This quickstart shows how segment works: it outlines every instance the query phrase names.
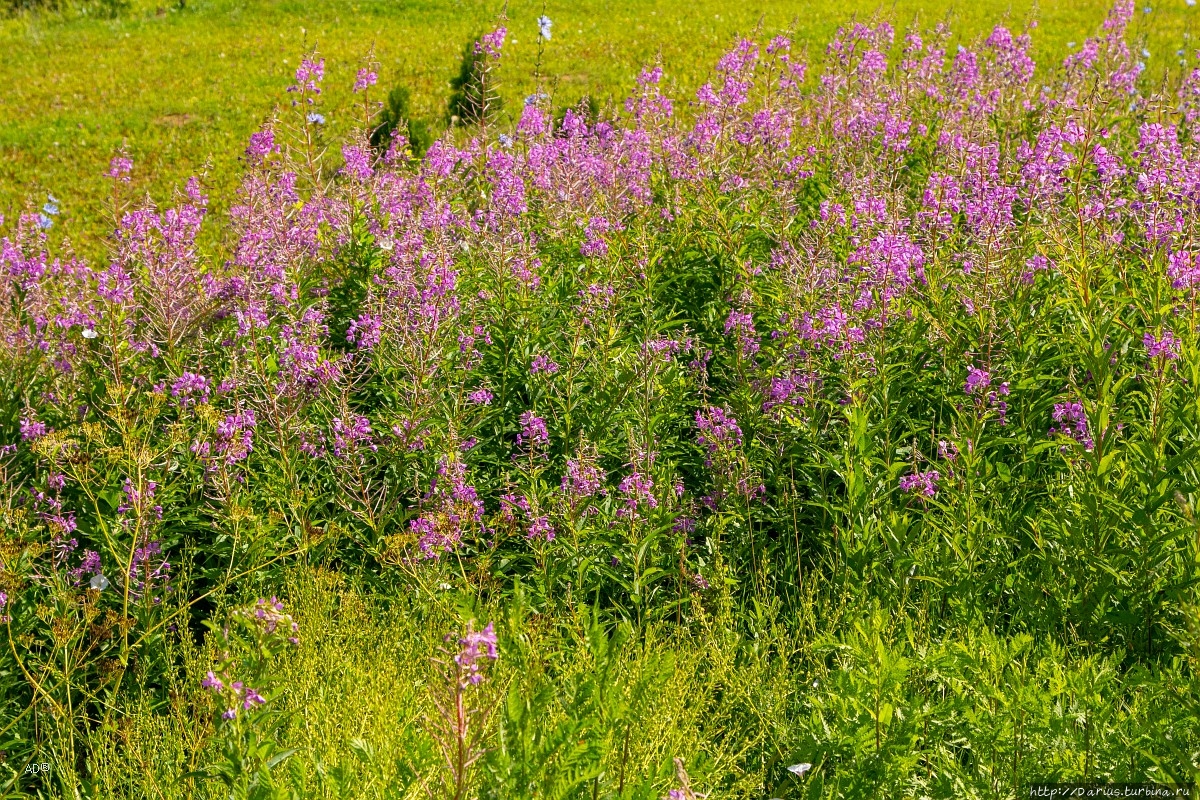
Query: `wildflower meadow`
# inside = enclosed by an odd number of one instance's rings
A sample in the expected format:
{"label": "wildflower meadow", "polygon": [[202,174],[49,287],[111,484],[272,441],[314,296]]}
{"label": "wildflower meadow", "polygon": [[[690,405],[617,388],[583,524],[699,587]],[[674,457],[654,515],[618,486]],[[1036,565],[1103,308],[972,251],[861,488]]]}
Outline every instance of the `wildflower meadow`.
{"label": "wildflower meadow", "polygon": [[[200,174],[156,198],[137,188],[142,164],[128,148],[111,154],[93,227],[107,232],[102,248],[77,247],[59,224],[77,198],[51,193],[3,223],[0,256],[0,782],[5,798],[638,798],[1021,798],[1037,783],[1194,785],[1200,769],[1200,296],[1200,55],[1183,50],[1156,72],[1135,22],[1149,10],[1118,0],[1088,38],[1035,64],[1036,17],[963,40],[937,19],[897,29],[885,15],[846,21],[824,48],[754,31],[732,40],[695,92],[676,97],[660,60],[650,59],[620,103],[560,102],[541,58],[560,32],[552,15],[502,16],[464,44],[443,117],[422,119],[368,51],[335,95],[319,49],[295,56],[281,103],[243,143],[233,175]],[[525,97],[503,91],[515,31],[539,48]],[[219,213],[209,193],[237,186]]]}

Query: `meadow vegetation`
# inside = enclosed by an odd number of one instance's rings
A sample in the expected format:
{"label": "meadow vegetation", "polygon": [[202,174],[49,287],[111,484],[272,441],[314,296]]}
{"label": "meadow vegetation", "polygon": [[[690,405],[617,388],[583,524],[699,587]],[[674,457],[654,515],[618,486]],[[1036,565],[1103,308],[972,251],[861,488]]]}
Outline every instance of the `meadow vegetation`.
{"label": "meadow vegetation", "polygon": [[[1155,72],[1142,8],[1121,0],[1072,46],[1035,64],[1036,19],[984,27],[959,40],[937,19],[897,30],[883,16],[844,23],[818,55],[791,31],[754,30],[673,85],[652,53],[619,103],[561,91],[551,55],[570,19],[510,5],[507,18],[448,39],[457,77],[442,96],[387,78],[383,47],[325,71],[330,49],[294,51],[279,105],[265,88],[219,135],[241,138],[236,159],[219,143],[210,170],[148,200],[158,162],[189,166],[140,139],[107,158],[90,211],[70,229],[64,191],[10,218],[0,242],[0,785],[11,796],[114,798],[1017,798],[1034,782],[1194,782],[1200,769],[1200,522],[1197,517],[1200,440],[1200,73],[1187,50]],[[59,11],[64,36],[134,24],[82,13]],[[204,9],[187,5],[160,24],[181,26]]]}
{"label": "meadow vegetation", "polygon": [[[327,59],[327,133],[336,142],[362,124],[350,89],[361,61],[372,51],[379,64],[381,103],[394,87],[407,88],[414,114],[440,136],[464,45],[491,25],[500,5],[489,0],[394,2],[390,0],[309,0],[305,2],[244,2],[236,0],[131,0],[113,5],[91,0],[46,0],[59,11],[46,14],[42,0],[28,0],[35,10],[0,16],[0,161],[0,212],[10,219],[40,206],[47,192],[63,200],[58,226],[80,251],[97,257],[112,226],[105,213],[106,187],[102,175],[113,152],[126,145],[141,168],[131,178],[138,193],[163,199],[194,174],[203,176],[214,212],[226,214],[239,183],[238,161],[246,140],[286,98],[284,90],[302,52],[316,46]],[[1041,23],[1033,55],[1059,61],[1072,42],[1078,48],[1108,8],[1104,0],[1036,4],[1033,0],[990,0],[953,4],[938,0],[891,0],[885,4],[828,0],[581,0],[569,3],[513,0],[507,5],[513,24],[497,89],[512,117],[535,85],[538,66],[556,106],[567,107],[590,95],[600,106],[621,102],[642,67],[661,57],[667,83],[676,97],[692,97],[730,41],[761,26],[760,38],[787,32],[815,63],[821,61],[826,42],[853,13],[867,20],[881,11],[902,28],[914,22],[925,29],[946,20],[964,43],[1001,22],[1018,29],[1035,10]],[[1171,0],[1134,19],[1132,28],[1154,55],[1147,61],[1152,74],[1159,75],[1194,33],[1196,13],[1181,0]],[[552,40],[539,44],[535,21],[542,13],[553,20]]]}

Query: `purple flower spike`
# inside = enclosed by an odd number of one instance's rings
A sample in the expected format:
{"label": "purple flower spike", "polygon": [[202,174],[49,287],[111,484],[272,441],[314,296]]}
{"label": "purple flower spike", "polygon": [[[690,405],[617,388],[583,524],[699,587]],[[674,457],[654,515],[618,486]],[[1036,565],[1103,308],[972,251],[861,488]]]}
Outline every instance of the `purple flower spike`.
{"label": "purple flower spike", "polygon": [[1165,330],[1160,339],[1150,332],[1146,332],[1143,338],[1143,344],[1146,349],[1148,357],[1154,359],[1173,360],[1180,357],[1180,341],[1171,330]]}
{"label": "purple flower spike", "polygon": [[906,493],[917,493],[930,498],[936,496],[939,481],[941,477],[939,471],[933,470],[925,472],[902,476],[899,481],[900,489]]}

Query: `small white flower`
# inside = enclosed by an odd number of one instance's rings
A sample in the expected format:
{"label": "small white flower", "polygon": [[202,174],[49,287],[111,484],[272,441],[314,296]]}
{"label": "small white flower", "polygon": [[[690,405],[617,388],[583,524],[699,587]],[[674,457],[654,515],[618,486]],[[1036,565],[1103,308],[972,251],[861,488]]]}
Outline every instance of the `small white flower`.
{"label": "small white flower", "polygon": [[813,765],[810,763],[801,763],[787,767],[788,771],[791,772],[799,777],[803,777],[807,772],[811,770]]}
{"label": "small white flower", "polygon": [[82,336],[86,339],[96,339],[98,336],[97,332],[91,328],[84,328],[82,332]]}
{"label": "small white flower", "polygon": [[102,574],[97,574],[90,579],[89,584],[90,588],[94,590],[101,591],[105,589],[109,586],[109,580]]}

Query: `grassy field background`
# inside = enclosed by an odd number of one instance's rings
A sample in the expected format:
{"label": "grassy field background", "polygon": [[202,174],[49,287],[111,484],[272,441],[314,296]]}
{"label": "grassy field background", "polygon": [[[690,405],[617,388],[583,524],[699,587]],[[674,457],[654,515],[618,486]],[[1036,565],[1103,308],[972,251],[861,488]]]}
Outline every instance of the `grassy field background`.
{"label": "grassy field background", "polygon": [[[416,113],[440,120],[465,42],[492,23],[503,5],[495,0],[312,0],[308,2],[242,2],[238,0],[198,0],[181,9],[137,1],[117,19],[104,19],[94,13],[28,14],[0,21],[0,210],[9,219],[54,193],[63,203],[58,232],[73,236],[87,251],[104,230],[105,165],[122,143],[134,154],[136,186],[161,200],[191,174],[207,173],[215,211],[224,209],[236,185],[237,170],[227,169],[241,154],[247,136],[280,104],[301,52],[315,46],[327,60],[328,134],[332,140],[361,119],[335,110],[348,104],[354,72],[371,51],[380,64],[380,90],[401,83],[411,88]],[[678,97],[690,97],[732,38],[761,25],[766,34],[790,29],[816,62],[837,27],[852,18],[886,17],[902,29],[915,22],[924,29],[946,18],[960,39],[976,38],[1001,19],[1018,28],[1035,14],[1040,24],[1035,36],[1036,57],[1042,67],[1058,63],[1069,48],[1098,26],[1108,6],[1105,0],[1035,3],[1025,0],[842,2],[831,0],[592,0],[545,3],[514,0],[508,4],[510,34],[500,80],[510,109],[532,88],[538,54],[535,19],[543,12],[554,21],[553,36],[543,54],[542,69],[560,106],[590,94],[603,102],[623,97],[640,67],[660,56]],[[1200,10],[1174,0],[1140,7],[1136,27],[1150,53],[1150,69],[1176,64]]]}

